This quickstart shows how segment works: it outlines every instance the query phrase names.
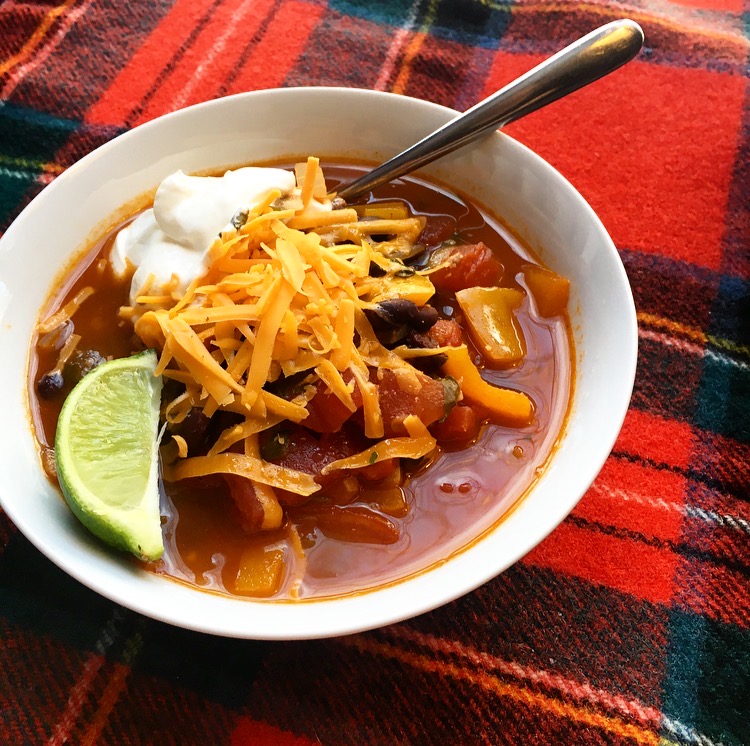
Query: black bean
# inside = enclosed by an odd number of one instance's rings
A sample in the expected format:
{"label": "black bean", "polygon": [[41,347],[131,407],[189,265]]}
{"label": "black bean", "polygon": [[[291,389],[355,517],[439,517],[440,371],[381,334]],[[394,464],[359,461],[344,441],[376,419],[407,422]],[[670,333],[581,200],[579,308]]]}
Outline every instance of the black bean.
{"label": "black bean", "polygon": [[37,382],[37,391],[42,398],[49,399],[54,397],[62,391],[65,382],[62,373],[56,369],[43,375]]}
{"label": "black bean", "polygon": [[306,387],[314,384],[310,377],[309,371],[305,371],[286,377],[282,376],[272,383],[266,385],[265,387],[269,392],[286,400],[289,401],[304,393]]}
{"label": "black bean", "polygon": [[418,316],[412,325],[415,330],[419,332],[424,332],[432,328],[439,319],[439,314],[436,308],[429,305],[419,307],[419,311]]}
{"label": "black bean", "polygon": [[107,360],[96,350],[85,350],[77,349],[73,353],[65,365],[63,371],[64,378],[67,383],[74,385],[80,381],[88,373]]}
{"label": "black bean", "polygon": [[438,346],[437,342],[430,337],[428,335],[416,332],[411,332],[406,339],[406,343],[409,347],[416,348],[426,348],[424,349],[434,348]]}
{"label": "black bean", "polygon": [[380,318],[393,325],[406,325],[417,332],[424,332],[430,329],[439,319],[439,315],[436,309],[430,305],[418,306],[410,300],[398,298],[380,301],[374,309]]}
{"label": "black bean", "polygon": [[189,412],[183,421],[170,429],[172,433],[182,436],[186,442],[190,456],[201,456],[206,454],[215,443],[223,431],[244,421],[244,417],[238,414],[219,410],[210,418],[205,415],[202,409],[194,407]]}
{"label": "black bean", "polygon": [[418,240],[422,243],[431,248],[439,246],[447,241],[455,233],[457,225],[456,218],[445,215],[443,216],[428,216],[425,227],[420,235]]}
{"label": "black bean", "polygon": [[368,309],[365,312],[380,343],[387,347],[395,345],[404,339],[409,334],[409,328],[404,324],[396,325],[384,320],[374,312]]}
{"label": "black bean", "polygon": [[388,272],[376,263],[371,261],[369,267],[369,277],[384,277]]}
{"label": "black bean", "polygon": [[[423,372],[433,375],[437,373],[441,367],[448,359],[447,355],[442,353],[421,357],[415,357],[410,360],[411,364]],[[407,347],[430,349],[438,346],[437,342],[427,335],[416,332],[411,332],[404,341]]]}
{"label": "black bean", "polygon": [[175,432],[184,438],[188,447],[188,453],[191,455],[202,455],[211,447],[207,442],[208,438],[206,437],[210,422],[210,418],[203,414],[202,410],[198,408],[192,408],[182,422],[175,428]]}

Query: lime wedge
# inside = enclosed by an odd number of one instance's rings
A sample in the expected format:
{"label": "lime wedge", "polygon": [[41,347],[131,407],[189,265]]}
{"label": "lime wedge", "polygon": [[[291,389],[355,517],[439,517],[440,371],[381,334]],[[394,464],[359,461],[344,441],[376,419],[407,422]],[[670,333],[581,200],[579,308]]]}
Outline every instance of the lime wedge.
{"label": "lime wedge", "polygon": [[153,376],[158,359],[152,350],[134,356],[103,363],[82,378],[65,401],[59,418],[55,443],[55,455],[60,486],[73,513],[94,534],[111,546],[131,552],[141,559],[150,560],[159,558],[163,552],[158,485],[158,421],[162,378]]}

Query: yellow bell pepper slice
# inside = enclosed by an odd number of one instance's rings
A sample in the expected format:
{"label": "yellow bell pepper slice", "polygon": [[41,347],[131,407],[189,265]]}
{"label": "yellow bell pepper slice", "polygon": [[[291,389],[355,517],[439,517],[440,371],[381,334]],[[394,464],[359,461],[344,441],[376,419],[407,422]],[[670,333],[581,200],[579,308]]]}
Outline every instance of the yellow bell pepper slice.
{"label": "yellow bell pepper slice", "polygon": [[570,291],[570,281],[561,275],[536,265],[526,265],[522,269],[526,285],[534,298],[539,315],[544,318],[548,318],[564,314],[568,306]]}
{"label": "yellow bell pepper slice", "polygon": [[519,364],[525,356],[526,346],[523,332],[514,317],[514,310],[520,306],[524,298],[524,293],[516,289],[497,287],[473,287],[457,291],[456,298],[463,313],[472,338],[490,367],[508,367]]}

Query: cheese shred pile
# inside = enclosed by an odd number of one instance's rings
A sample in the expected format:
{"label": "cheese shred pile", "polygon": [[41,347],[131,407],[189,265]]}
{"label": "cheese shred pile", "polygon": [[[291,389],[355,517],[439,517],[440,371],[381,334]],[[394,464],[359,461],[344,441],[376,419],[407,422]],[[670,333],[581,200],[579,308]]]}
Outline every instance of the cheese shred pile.
{"label": "cheese shred pile", "polygon": [[[222,472],[250,478],[265,509],[267,528],[282,521],[273,492],[274,487],[309,496],[320,489],[311,475],[266,462],[259,455],[258,434],[286,420],[302,424],[309,413],[306,406],[321,383],[350,411],[358,409],[353,399],[356,383],[362,403],[365,436],[377,443],[361,453],[329,464],[325,472],[368,466],[374,458],[419,458],[431,452],[437,445],[420,419],[412,414],[403,421],[407,436],[386,438],[377,387],[370,370],[392,370],[404,390],[418,390],[421,384],[411,363],[382,346],[363,311],[381,299],[407,296],[422,304],[435,292],[427,276],[404,273],[404,263],[388,256],[388,248],[415,241],[424,224],[421,218],[361,221],[353,208],[321,210],[317,205],[327,197],[325,182],[316,158],[297,167],[298,189],[292,197],[274,191],[216,239],[210,250],[208,272],[181,294],[162,289],[151,295],[148,283],[136,297],[136,307],[122,310],[134,318],[135,331],[144,344],[162,351],[157,373],[183,384],[185,390],[164,406],[167,423],[180,424],[194,407],[209,417],[220,410],[241,414],[245,420],[223,431],[207,455],[191,456],[183,438],[176,440],[176,460],[164,470],[168,481]],[[292,399],[270,392],[268,384],[303,373],[305,384]],[[370,276],[371,264],[379,266],[378,277]]]}

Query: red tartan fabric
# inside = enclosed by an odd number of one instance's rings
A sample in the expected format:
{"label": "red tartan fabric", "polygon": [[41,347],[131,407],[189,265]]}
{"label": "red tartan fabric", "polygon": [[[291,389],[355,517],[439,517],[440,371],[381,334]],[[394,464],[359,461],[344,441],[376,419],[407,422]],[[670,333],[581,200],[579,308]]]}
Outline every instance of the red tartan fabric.
{"label": "red tartan fabric", "polygon": [[608,78],[508,128],[567,176],[598,212],[618,246],[636,297],[640,340],[639,367],[632,403],[620,438],[598,479],[570,517],[520,563],[467,597],[414,620],[361,635],[317,642],[265,643],[219,639],[165,626],[113,605],[71,580],[35,550],[5,517],[0,515],[0,744],[214,744],[288,746],[319,744],[750,744],[750,256],[750,107],[748,97],[748,0],[711,0],[537,3],[526,0],[163,0],[125,3],[108,0],[6,0],[0,7],[0,227],[5,228],[36,193],[82,155],[127,129],[180,106],[240,91],[289,85],[339,85],[390,90],[464,109],[575,38],[617,16],[642,23],[647,42],[638,59]]}

